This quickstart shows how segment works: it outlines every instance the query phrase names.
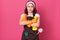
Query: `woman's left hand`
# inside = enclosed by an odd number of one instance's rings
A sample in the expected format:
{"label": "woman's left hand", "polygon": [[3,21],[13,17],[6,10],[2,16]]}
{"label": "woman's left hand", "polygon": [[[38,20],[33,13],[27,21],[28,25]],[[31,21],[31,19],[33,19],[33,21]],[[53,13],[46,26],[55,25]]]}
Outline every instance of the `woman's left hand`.
{"label": "woman's left hand", "polygon": [[36,23],[32,23],[34,24],[31,24],[31,26],[36,26],[36,27],[40,26]]}

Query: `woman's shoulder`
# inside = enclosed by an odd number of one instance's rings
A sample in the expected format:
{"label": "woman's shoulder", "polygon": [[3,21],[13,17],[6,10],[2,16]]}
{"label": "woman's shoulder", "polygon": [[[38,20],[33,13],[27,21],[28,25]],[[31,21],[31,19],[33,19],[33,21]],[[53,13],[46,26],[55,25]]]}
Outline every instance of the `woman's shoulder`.
{"label": "woman's shoulder", "polygon": [[22,12],[21,17],[26,16],[26,15],[27,14],[23,13]]}
{"label": "woman's shoulder", "polygon": [[41,14],[37,13],[34,15],[40,17],[40,15]]}

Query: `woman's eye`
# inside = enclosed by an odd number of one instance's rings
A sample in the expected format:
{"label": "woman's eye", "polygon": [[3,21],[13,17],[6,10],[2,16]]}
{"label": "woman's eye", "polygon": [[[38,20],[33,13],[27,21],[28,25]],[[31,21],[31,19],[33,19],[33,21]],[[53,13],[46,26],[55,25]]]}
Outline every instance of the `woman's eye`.
{"label": "woman's eye", "polygon": [[35,6],[30,6],[33,7]]}
{"label": "woman's eye", "polygon": [[33,7],[35,6],[27,6],[28,8]]}
{"label": "woman's eye", "polygon": [[28,8],[30,7],[29,5]]}

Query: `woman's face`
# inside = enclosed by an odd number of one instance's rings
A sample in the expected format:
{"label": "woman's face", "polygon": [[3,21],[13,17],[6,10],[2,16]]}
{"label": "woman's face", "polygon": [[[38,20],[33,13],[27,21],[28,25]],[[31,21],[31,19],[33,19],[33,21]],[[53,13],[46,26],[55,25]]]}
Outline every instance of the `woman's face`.
{"label": "woman's face", "polygon": [[30,3],[30,4],[27,5],[27,9],[28,13],[29,13],[33,12],[34,8],[34,5]]}

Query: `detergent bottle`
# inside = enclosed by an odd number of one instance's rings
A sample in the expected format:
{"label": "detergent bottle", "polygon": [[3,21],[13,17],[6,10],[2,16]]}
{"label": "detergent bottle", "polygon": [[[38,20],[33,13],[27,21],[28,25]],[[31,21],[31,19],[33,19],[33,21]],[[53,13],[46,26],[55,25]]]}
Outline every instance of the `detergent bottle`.
{"label": "detergent bottle", "polygon": [[[37,29],[36,25],[35,27],[34,25],[32,28],[33,31],[36,31]],[[35,16],[34,17],[34,18],[37,23],[37,18],[39,17]]]}

